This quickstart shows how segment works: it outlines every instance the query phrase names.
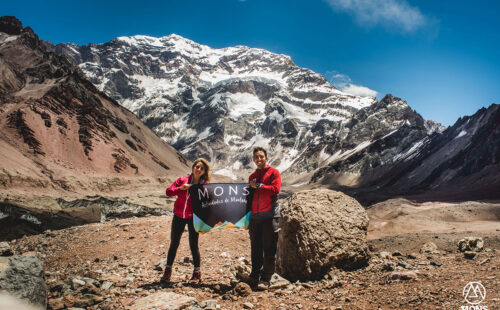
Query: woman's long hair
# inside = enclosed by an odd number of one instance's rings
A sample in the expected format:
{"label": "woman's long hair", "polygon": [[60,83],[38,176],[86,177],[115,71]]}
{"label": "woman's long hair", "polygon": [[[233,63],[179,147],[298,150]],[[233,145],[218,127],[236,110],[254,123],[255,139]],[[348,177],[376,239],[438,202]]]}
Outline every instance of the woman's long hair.
{"label": "woman's long hair", "polygon": [[198,158],[193,162],[192,169],[199,163],[201,162],[204,165],[205,169],[205,173],[199,178],[205,180],[206,183],[210,183],[210,167],[207,161],[203,158]]}

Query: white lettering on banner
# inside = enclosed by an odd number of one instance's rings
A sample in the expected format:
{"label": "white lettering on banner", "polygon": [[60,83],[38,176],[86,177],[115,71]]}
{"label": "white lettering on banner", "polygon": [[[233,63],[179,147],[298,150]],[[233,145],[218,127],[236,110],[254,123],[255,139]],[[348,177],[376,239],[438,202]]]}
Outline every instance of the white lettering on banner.
{"label": "white lettering on banner", "polygon": [[232,190],[236,196],[237,194],[238,196],[238,188],[236,185],[235,187],[229,186],[229,195],[231,195]]}
{"label": "white lettering on banner", "polygon": [[205,198],[209,198],[209,195],[207,187],[206,189],[205,187],[203,191],[199,188],[198,187],[199,200],[202,200],[202,195]]}
{"label": "white lettering on banner", "polygon": [[[198,193],[200,202],[203,198],[207,199],[210,198],[210,195],[207,187],[201,187],[203,188],[198,188]],[[216,186],[213,190],[214,195],[218,197],[222,196],[224,193],[224,187],[220,186]],[[229,196],[233,195],[238,196],[238,186],[233,186],[229,185],[229,189],[228,196]],[[249,194],[249,187],[247,186],[243,188],[242,196],[248,196]]]}
{"label": "white lettering on banner", "polygon": [[223,202],[222,200],[218,199],[217,200],[205,203],[202,203],[202,208],[204,208],[215,205],[222,204]]}
{"label": "white lettering on banner", "polygon": [[[222,187],[218,186],[216,187],[215,187],[214,191],[214,195],[216,196],[220,196],[224,193],[224,189]],[[217,194],[217,190],[220,189],[221,193],[220,191],[220,194]]]}
{"label": "white lettering on banner", "polygon": [[237,202],[244,203],[246,204],[247,200],[243,198],[239,198],[231,197],[231,200],[229,201],[233,202]]}

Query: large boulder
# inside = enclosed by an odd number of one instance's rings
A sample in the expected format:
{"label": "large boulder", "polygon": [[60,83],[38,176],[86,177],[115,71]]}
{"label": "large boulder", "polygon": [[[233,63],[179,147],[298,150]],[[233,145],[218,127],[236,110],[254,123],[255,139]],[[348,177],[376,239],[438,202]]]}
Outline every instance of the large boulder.
{"label": "large boulder", "polygon": [[466,238],[460,240],[458,243],[458,251],[461,252],[471,251],[474,252],[480,252],[483,250],[484,246],[484,242],[482,238],[476,237],[464,237]]}
{"label": "large boulder", "polygon": [[34,305],[45,309],[47,304],[47,297],[44,273],[44,267],[42,261],[35,256],[18,256],[0,257],[0,292],[6,292],[18,298],[25,300]]}
{"label": "large boulder", "polygon": [[316,189],[295,193],[282,202],[280,225],[281,229],[278,240],[277,263],[278,272],[286,278],[293,281],[298,280],[315,280],[320,279],[334,268],[348,270],[365,266],[370,258],[366,236],[369,219],[363,207],[354,199],[342,193],[326,189]]}

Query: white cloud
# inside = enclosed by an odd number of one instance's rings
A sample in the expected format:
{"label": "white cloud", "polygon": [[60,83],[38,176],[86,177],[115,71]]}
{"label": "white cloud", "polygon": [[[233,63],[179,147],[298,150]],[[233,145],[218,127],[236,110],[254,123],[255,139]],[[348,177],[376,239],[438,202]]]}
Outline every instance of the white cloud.
{"label": "white cloud", "polygon": [[333,72],[329,71],[328,70],[327,75],[330,76],[329,80],[331,84],[340,89],[341,89],[345,87],[352,82],[351,78],[348,76],[344,74],[339,73],[334,71]]}
{"label": "white cloud", "polygon": [[361,86],[353,84],[348,84],[347,86],[341,89],[341,91],[350,94],[363,97],[369,96],[374,97],[376,97],[378,93],[376,91],[364,86]]}
{"label": "white cloud", "polygon": [[406,0],[325,0],[335,11],[346,12],[354,17],[357,22],[362,26],[371,27],[381,25],[396,31],[405,32],[412,32],[426,25],[428,20],[420,11],[417,7],[413,7],[408,4]]}
{"label": "white cloud", "polygon": [[343,92],[353,95],[364,97],[368,96],[377,97],[378,92],[369,88],[364,86],[358,85],[352,83],[352,79],[347,75],[339,73],[335,71],[328,71],[326,74],[329,78],[330,83]]}

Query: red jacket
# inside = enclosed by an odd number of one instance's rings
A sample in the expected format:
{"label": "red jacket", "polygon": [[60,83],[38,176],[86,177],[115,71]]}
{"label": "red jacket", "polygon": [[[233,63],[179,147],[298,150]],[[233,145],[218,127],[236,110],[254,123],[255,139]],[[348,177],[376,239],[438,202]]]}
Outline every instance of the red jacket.
{"label": "red jacket", "polygon": [[261,184],[259,188],[255,190],[253,197],[251,209],[252,209],[252,213],[256,213],[270,211],[272,208],[272,196],[278,195],[281,187],[281,178],[278,170],[266,164],[266,167],[262,169],[257,169],[251,174],[249,178],[249,182],[255,179],[257,183]]}
{"label": "red jacket", "polygon": [[[178,196],[174,204],[174,214],[182,218],[193,218],[193,212],[189,195],[189,190],[181,190],[180,187],[185,184],[192,184],[192,175],[187,175],[189,176],[184,176],[177,179],[170,187],[166,189],[166,195],[170,197],[174,196]],[[207,183],[204,180],[202,183],[203,184]]]}

